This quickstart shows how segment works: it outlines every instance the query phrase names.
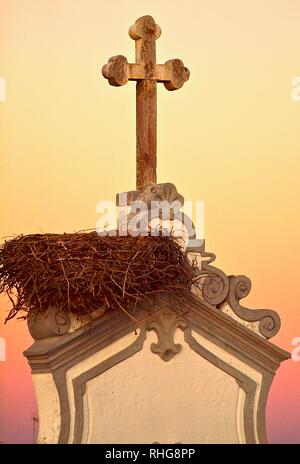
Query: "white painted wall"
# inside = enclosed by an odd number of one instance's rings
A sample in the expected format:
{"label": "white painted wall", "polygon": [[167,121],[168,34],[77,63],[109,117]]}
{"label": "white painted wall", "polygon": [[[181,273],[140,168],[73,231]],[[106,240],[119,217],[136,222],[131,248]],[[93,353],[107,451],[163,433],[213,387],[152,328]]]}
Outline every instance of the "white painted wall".
{"label": "white painted wall", "polygon": [[[84,438],[85,443],[151,443],[155,442],[166,443],[238,443],[238,438],[236,414],[239,388],[234,379],[199,356],[184,343],[182,330],[177,329],[174,342],[183,344],[182,352],[168,362],[162,361],[160,357],[151,352],[150,344],[157,341],[155,332],[149,332],[143,350],[94,379],[88,382],[84,402],[85,417]],[[90,362],[86,361],[80,364],[83,371]],[[124,348],[128,341],[123,338]]]}
{"label": "white painted wall", "polygon": [[39,428],[38,443],[54,444],[58,442],[60,427],[60,409],[58,393],[51,373],[42,373],[40,374],[33,374],[32,376],[35,392],[37,398],[38,404]]}

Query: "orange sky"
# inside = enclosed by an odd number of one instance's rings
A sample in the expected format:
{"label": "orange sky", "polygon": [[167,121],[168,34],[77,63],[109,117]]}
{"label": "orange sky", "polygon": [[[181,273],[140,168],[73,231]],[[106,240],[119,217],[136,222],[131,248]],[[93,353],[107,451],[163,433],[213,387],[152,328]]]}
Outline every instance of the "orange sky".
{"label": "orange sky", "polygon": [[[127,34],[128,27],[141,15],[151,14],[162,28],[162,35],[157,42],[157,58],[162,63],[171,58],[181,58],[191,71],[190,81],[178,92],[167,92],[161,84],[158,93],[158,181],[174,183],[187,200],[204,200],[206,248],[217,255],[216,264],[228,274],[246,274],[252,279],[253,289],[246,302],[250,307],[276,308],[282,319],[282,330],[272,341],[290,351],[292,338],[300,336],[299,286],[300,166],[300,104],[291,99],[291,80],[300,74],[300,0],[220,0],[152,1],[138,0],[108,2],[104,0],[0,0],[0,75],[6,79],[7,101],[0,102],[1,206],[0,238],[13,233],[61,232],[96,227],[96,203],[101,200],[113,200],[116,192],[132,189],[135,185],[135,87],[132,82],[116,90],[101,77],[101,67],[111,55],[125,54],[131,62],[134,58],[134,43]],[[0,334],[6,338],[10,361],[0,364],[2,370],[0,388],[11,400],[1,398],[4,418],[0,427],[0,440],[7,440],[7,421],[17,406],[29,439],[30,420],[20,413],[22,401],[14,406],[13,398],[22,397],[23,386],[28,399],[28,416],[34,408],[27,365],[20,352],[31,342],[23,322],[11,322],[8,327],[0,326]],[[300,440],[300,363],[289,361],[277,374],[268,405],[268,424],[271,440]],[[6,305],[2,303],[2,320]]]}

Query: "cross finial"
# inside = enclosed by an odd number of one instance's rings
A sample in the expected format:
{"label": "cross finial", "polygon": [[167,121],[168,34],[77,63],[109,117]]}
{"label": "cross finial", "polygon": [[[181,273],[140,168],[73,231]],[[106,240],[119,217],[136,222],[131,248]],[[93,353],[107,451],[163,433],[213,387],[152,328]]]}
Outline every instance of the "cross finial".
{"label": "cross finial", "polygon": [[129,36],[135,41],[136,63],[130,65],[123,55],[113,56],[102,69],[103,76],[108,80],[110,85],[117,86],[125,85],[130,80],[137,81],[136,90],[136,171],[136,188],[140,189],[150,184],[156,184],[157,120],[157,82],[163,83],[167,90],[178,90],[189,78],[189,71],[178,58],[167,61],[164,65],[156,64],[156,40],[161,36],[161,30],[151,16],[143,16],[136,21],[134,25],[129,28]]}

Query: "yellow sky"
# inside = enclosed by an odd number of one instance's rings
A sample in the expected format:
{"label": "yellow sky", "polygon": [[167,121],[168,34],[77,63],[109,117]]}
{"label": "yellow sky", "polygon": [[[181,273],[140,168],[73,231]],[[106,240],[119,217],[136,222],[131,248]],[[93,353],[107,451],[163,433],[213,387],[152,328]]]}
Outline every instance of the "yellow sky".
{"label": "yellow sky", "polygon": [[191,71],[190,81],[179,91],[169,92],[160,84],[158,95],[158,182],[173,182],[188,201],[204,200],[206,249],[217,254],[216,264],[229,274],[246,274],[252,279],[254,288],[248,301],[254,305],[275,308],[281,313],[287,330],[281,336],[286,348],[295,327],[300,327],[297,296],[299,251],[298,239],[299,233],[300,104],[291,100],[291,80],[300,73],[300,0],[255,0],[171,1],[117,0],[113,2],[98,0],[0,0],[0,75],[6,79],[7,102],[0,102],[1,202],[0,237],[13,233],[60,232],[95,227],[97,219],[96,208],[97,201],[114,199],[115,193],[135,188],[135,86],[132,82],[121,88],[111,88],[101,75],[101,67],[111,55],[125,54],[131,62],[134,58],[134,43],[128,36],[128,28],[140,15],[151,14],[162,29],[162,35],[157,42],[157,58],[162,63],[171,58],[181,58]]}

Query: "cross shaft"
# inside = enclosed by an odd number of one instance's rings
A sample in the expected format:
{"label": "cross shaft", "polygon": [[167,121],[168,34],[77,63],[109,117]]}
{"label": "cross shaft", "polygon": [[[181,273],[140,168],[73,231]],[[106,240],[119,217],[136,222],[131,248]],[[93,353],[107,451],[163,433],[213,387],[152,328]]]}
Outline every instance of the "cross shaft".
{"label": "cross shaft", "polygon": [[130,64],[125,57],[121,55],[113,56],[102,69],[103,76],[108,80],[110,85],[117,86],[125,85],[130,80],[137,81],[136,88],[136,186],[138,190],[150,184],[156,184],[157,180],[156,174],[157,130],[157,82],[163,83],[167,90],[178,90],[189,78],[189,70],[185,68],[181,60],[175,59],[167,61],[164,65],[156,64],[156,40],[162,32],[151,16],[143,16],[137,20],[129,30],[130,37],[135,41],[136,63]]}

